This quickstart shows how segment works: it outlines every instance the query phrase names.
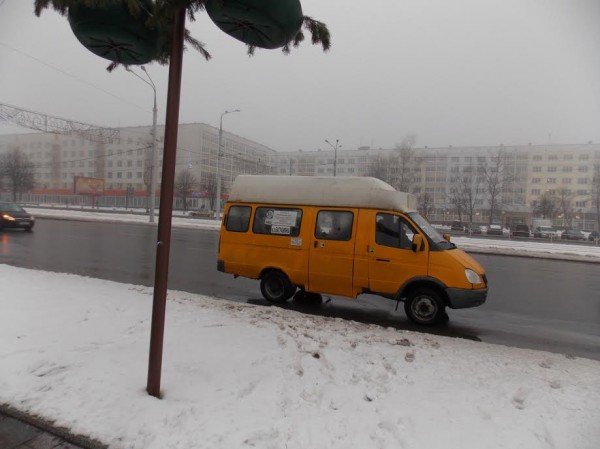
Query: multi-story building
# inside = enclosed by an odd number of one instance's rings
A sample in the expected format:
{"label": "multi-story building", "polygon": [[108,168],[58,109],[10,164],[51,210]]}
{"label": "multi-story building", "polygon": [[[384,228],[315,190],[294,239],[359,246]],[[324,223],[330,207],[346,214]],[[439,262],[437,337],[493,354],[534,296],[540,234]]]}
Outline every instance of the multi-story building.
{"label": "multi-story building", "polygon": [[[124,195],[128,188],[138,192],[137,205],[144,203],[146,194],[150,187],[150,176],[152,164],[152,127],[129,127],[120,129],[118,135],[101,143],[89,141],[77,136],[39,133],[0,135],[0,155],[17,148],[35,165],[35,188],[33,194],[36,201],[57,201],[57,197],[71,195],[73,191],[74,177],[79,176],[104,179],[105,193],[99,204],[122,206],[123,202],[114,199]],[[188,170],[197,181],[190,207],[208,206],[208,196],[213,193],[218,160],[223,192],[227,192],[236,176],[241,173],[259,174],[269,173],[275,151],[261,144],[224,131],[221,140],[221,154],[217,153],[219,129],[205,124],[196,123],[179,125],[176,166],[176,174]],[[164,126],[157,126],[157,149],[159,154],[157,187],[159,186],[164,140]]]}
{"label": "multi-story building", "polygon": [[[576,227],[591,227],[596,218],[593,190],[595,173],[600,176],[600,144],[540,145],[420,148],[404,150],[361,147],[355,150],[334,151],[333,149],[279,153],[263,145],[228,132],[222,133],[221,152],[217,153],[219,129],[208,125],[196,123],[179,125],[176,174],[188,169],[197,181],[190,208],[207,207],[211,180],[214,187],[218,160],[224,198],[237,174],[269,174],[303,176],[331,175],[342,176],[376,176],[403,190],[407,190],[419,197],[420,203],[430,220],[440,222],[461,219],[484,223],[495,221],[507,224],[515,220],[530,222],[534,210],[533,205],[545,195],[560,196],[567,200]],[[113,205],[124,205],[119,199],[129,187],[139,193],[138,203],[145,201],[145,193],[149,188],[149,170],[151,166],[151,127],[129,127],[120,129],[118,136],[103,143],[94,143],[75,136],[38,133],[0,135],[0,155],[15,148],[20,149],[35,164],[36,201],[56,201],[56,194],[72,195],[73,177],[78,176],[100,178],[105,180],[105,203],[113,196]],[[158,151],[162,156],[164,127],[158,126]],[[554,218],[560,220],[559,210]]]}

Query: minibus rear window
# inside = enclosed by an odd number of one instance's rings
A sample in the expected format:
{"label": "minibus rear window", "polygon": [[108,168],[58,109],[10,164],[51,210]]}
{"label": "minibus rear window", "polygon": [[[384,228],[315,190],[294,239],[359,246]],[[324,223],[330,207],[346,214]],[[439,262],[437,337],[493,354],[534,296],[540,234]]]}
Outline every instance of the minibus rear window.
{"label": "minibus rear window", "polygon": [[248,206],[232,206],[229,210],[226,221],[226,230],[234,232],[244,232],[248,231],[251,212],[251,208]]}
{"label": "minibus rear window", "polygon": [[253,232],[257,234],[279,235],[286,236],[298,236],[300,232],[300,228],[302,216],[302,209],[270,207],[257,207],[253,224]]}

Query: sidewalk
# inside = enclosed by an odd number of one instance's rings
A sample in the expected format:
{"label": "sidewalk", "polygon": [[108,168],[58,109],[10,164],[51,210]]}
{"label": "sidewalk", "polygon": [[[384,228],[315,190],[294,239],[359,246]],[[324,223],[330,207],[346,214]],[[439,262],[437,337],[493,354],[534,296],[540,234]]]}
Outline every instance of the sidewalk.
{"label": "sidewalk", "polygon": [[80,436],[74,435],[66,429],[56,428],[52,424],[26,415],[13,409],[0,405],[0,449],[106,449],[106,446],[99,443]]}

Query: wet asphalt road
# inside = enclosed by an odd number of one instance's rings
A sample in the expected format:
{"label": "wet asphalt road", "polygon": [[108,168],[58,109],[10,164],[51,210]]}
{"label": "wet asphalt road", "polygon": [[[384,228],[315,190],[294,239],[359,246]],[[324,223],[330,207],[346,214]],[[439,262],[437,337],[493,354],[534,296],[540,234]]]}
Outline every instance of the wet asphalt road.
{"label": "wet asphalt road", "polygon": [[[337,317],[385,326],[526,348],[539,349],[600,360],[600,266],[596,264],[476,254],[474,256],[486,269],[490,286],[488,300],[483,306],[473,309],[449,310],[450,322],[444,326],[432,329],[417,328],[405,318],[402,305],[395,311],[396,303],[371,295],[360,296],[358,302],[334,297],[317,306],[291,301],[284,306],[306,313]],[[148,225],[100,223],[39,218],[33,233],[8,230],[0,233],[0,262],[22,267],[77,274],[127,283],[152,286],[154,277],[156,228]],[[262,299],[257,281],[233,277],[216,271],[217,231],[174,229],[172,233],[169,279],[169,288],[272,307]]]}

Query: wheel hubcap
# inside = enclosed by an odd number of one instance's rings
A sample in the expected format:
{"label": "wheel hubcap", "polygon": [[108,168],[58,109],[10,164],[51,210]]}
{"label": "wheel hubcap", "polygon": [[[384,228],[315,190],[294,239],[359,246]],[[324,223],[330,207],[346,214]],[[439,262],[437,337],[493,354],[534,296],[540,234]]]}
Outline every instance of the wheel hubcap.
{"label": "wheel hubcap", "polygon": [[267,289],[269,293],[272,297],[280,297],[283,293],[283,282],[273,280],[267,284]]}
{"label": "wheel hubcap", "polygon": [[435,315],[437,311],[437,305],[433,299],[427,296],[419,296],[413,301],[412,310],[415,316],[420,319],[426,321],[432,319]]}

